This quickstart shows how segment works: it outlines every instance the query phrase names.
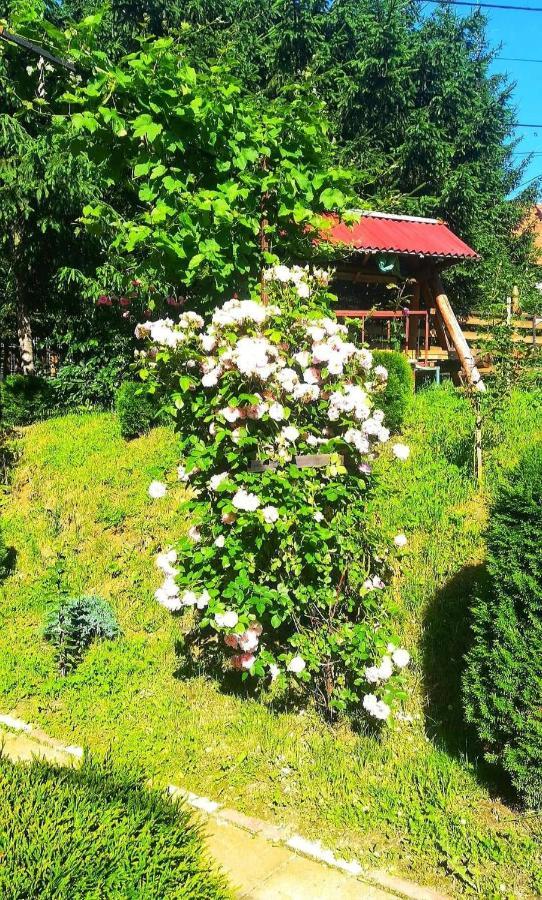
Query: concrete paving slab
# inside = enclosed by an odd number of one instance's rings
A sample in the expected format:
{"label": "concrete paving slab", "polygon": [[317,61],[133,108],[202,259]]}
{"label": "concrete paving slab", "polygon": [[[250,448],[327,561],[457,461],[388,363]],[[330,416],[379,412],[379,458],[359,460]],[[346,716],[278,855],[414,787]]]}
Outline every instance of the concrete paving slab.
{"label": "concrete paving slab", "polygon": [[226,822],[215,819],[204,820],[204,834],[209,852],[224,872],[240,898],[249,898],[254,896],[253,891],[266,879],[279,871],[290,859],[293,853],[283,846],[275,846],[259,836],[251,834]]}
{"label": "concrete paving slab", "polygon": [[209,852],[227,875],[240,900],[335,900],[389,900],[394,896],[381,889],[364,884],[351,876],[329,868],[321,863],[301,857],[284,845],[276,846],[257,834],[252,834],[224,821],[210,819],[204,822],[204,832]]}
{"label": "concrete paving slab", "polygon": [[14,761],[31,761],[33,758],[38,757],[53,763],[67,766],[74,765],[75,760],[73,756],[56,748],[51,747],[34,740],[25,733],[22,732],[14,733],[0,729],[0,747],[6,756]]}
{"label": "concrete paving slab", "polygon": [[245,900],[299,900],[389,900],[393,896],[380,889],[361,882],[352,876],[341,873],[317,862],[295,855],[293,851],[287,863],[252,890]]}

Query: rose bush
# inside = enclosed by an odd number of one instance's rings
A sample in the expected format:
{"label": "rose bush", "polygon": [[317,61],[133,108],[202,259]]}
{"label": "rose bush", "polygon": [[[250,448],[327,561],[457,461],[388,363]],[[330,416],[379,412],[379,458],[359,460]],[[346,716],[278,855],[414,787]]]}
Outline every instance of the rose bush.
{"label": "rose bush", "polygon": [[[183,312],[176,323],[169,319],[139,324],[135,334],[149,343],[141,354],[143,378],[166,398],[169,409],[178,416],[182,456],[177,477],[189,487],[185,507],[193,523],[185,537],[157,556],[157,565],[164,578],[155,598],[173,613],[190,606],[195,612],[192,637],[203,651],[246,676],[271,680],[281,689],[306,685],[326,712],[363,707],[371,717],[386,720],[403,695],[402,671],[410,659],[390,630],[390,610],[384,583],[389,571],[389,551],[367,527],[363,503],[371,481],[371,460],[390,437],[376,400],[386,381],[386,369],[373,365],[372,353],[349,342],[347,328],[329,315],[328,273],[278,265],[266,273],[266,302],[232,299],[214,312],[208,327],[196,312]],[[167,492],[167,485],[154,481],[148,493],[160,503]],[[393,449],[398,459],[408,458],[408,448],[398,443]]]}

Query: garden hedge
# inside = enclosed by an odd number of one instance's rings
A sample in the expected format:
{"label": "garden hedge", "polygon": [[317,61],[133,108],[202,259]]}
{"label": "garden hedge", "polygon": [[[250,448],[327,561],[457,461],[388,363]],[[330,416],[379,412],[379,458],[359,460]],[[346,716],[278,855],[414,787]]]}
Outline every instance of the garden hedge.
{"label": "garden hedge", "polygon": [[492,507],[487,538],[487,567],[489,578],[487,589],[480,590],[473,607],[473,644],[467,656],[464,686],[466,717],[475,727],[489,761],[498,763],[507,774],[518,793],[529,805],[542,806],[542,538],[542,443],[527,451],[516,468],[502,485]]}
{"label": "garden hedge", "polygon": [[119,420],[121,433],[124,438],[131,439],[147,433],[153,426],[158,424],[157,417],[157,405],[153,401],[151,396],[144,388],[141,382],[126,381],[119,388],[116,395],[116,410]]}
{"label": "garden hedge", "polygon": [[222,900],[230,896],[221,879],[212,869],[203,852],[201,838],[185,810],[156,792],[147,790],[139,779],[124,771],[115,771],[108,762],[101,766],[86,760],[80,770],[56,767],[37,761],[29,765],[15,765],[0,755],[0,895],[3,900],[65,900],[106,897],[110,900],[140,899],[150,900]]}
{"label": "garden hedge", "polygon": [[410,364],[405,356],[401,352],[390,350],[375,350],[373,356],[375,365],[383,365],[388,371],[388,378],[384,391],[379,395],[378,404],[385,414],[385,424],[393,432],[397,432],[401,427],[414,391],[414,375]]}
{"label": "garden hedge", "polygon": [[0,384],[0,406],[3,424],[9,426],[22,426],[30,424],[38,420],[47,418],[53,413],[56,401],[54,388],[51,382],[44,378],[36,375],[24,375],[17,374],[7,376]]}

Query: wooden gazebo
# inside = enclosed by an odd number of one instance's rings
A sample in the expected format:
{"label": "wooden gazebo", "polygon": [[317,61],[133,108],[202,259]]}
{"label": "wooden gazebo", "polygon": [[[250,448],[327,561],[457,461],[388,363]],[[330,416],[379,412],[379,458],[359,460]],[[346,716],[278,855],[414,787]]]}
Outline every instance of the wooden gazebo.
{"label": "wooden gazebo", "polygon": [[[338,316],[362,319],[362,335],[370,342],[370,330],[377,323],[386,323],[389,335],[391,328],[400,329],[402,347],[419,366],[427,366],[438,358],[458,361],[468,384],[477,385],[482,381],[474,358],[443,287],[441,276],[442,271],[459,262],[479,259],[478,255],[440,220],[375,212],[360,211],[356,224],[348,225],[330,216],[330,226],[322,234],[322,239],[336,250],[336,273],[333,289],[339,298]],[[392,287],[394,303],[390,303],[390,288]]]}

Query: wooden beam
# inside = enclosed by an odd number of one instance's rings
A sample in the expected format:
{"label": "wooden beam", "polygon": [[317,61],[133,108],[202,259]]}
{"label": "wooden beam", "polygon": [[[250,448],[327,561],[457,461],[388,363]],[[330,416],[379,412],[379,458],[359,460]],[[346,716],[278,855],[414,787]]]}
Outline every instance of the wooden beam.
{"label": "wooden beam", "polygon": [[481,386],[477,389],[483,390],[484,386],[472,352],[464,336],[444,289],[439,272],[434,272],[430,284],[437,308],[442,318],[445,327],[459,358],[468,383],[474,387]]}
{"label": "wooden beam", "polygon": [[[416,350],[417,346],[418,331],[417,322],[413,327],[409,329],[407,344],[407,350]],[[410,307],[411,311],[418,311],[420,308],[420,285],[416,282],[413,287],[413,295]]]}

